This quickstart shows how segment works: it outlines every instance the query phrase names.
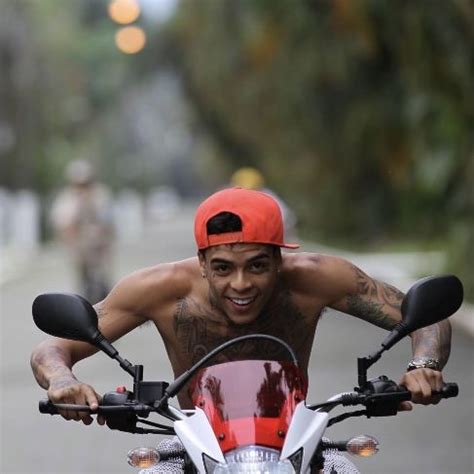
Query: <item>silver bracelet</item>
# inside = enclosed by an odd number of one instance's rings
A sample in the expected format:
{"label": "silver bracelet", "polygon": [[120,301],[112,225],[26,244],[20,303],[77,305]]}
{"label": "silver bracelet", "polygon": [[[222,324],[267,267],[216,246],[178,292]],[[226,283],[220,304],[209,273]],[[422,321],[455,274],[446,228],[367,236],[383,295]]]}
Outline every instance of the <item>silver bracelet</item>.
{"label": "silver bracelet", "polygon": [[421,368],[427,368],[438,371],[441,371],[440,363],[438,359],[427,357],[418,357],[420,358],[415,358],[410,361],[407,366],[407,371],[409,371]]}

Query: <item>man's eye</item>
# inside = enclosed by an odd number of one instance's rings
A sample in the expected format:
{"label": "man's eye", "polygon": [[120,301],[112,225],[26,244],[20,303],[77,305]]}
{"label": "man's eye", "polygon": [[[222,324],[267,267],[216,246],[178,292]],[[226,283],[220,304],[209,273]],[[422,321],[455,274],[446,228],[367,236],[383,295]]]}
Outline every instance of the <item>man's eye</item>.
{"label": "man's eye", "polygon": [[216,272],[220,274],[225,273],[229,271],[229,266],[224,264],[220,264],[215,266],[214,265],[213,270]]}
{"label": "man's eye", "polygon": [[268,263],[264,262],[253,262],[251,265],[251,269],[255,271],[265,271],[268,267]]}

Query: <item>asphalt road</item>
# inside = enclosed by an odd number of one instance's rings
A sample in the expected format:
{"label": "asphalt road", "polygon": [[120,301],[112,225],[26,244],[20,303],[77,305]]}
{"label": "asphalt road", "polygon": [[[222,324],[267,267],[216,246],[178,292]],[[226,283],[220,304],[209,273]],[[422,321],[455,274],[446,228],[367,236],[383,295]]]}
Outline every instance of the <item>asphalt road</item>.
{"label": "asphalt road", "polygon": [[[28,365],[31,349],[45,336],[34,326],[31,315],[31,303],[37,294],[49,291],[74,291],[74,281],[65,256],[59,249],[50,246],[29,262],[27,269],[21,269],[1,286],[1,473],[131,473],[135,471],[125,463],[127,450],[140,445],[153,446],[158,439],[150,435],[130,435],[109,430],[96,424],[89,426],[39,414],[36,402],[46,395],[35,383]],[[353,460],[364,473],[415,473],[466,474],[474,472],[473,453],[474,408],[473,357],[473,338],[455,326],[451,359],[445,371],[445,379],[460,383],[460,395],[457,399],[444,400],[437,406],[415,408],[413,412],[382,419],[351,419],[331,428],[328,433],[333,439],[346,438],[359,433],[373,434],[380,442],[380,452],[372,458]],[[384,338],[385,332],[342,314],[327,311],[319,326],[310,368],[310,402],[321,401],[336,393],[352,389],[356,383],[356,357],[373,352]],[[114,271],[116,279],[137,268],[159,262],[185,258],[193,254],[192,223],[189,211],[180,216],[149,231],[142,241],[117,247]],[[116,344],[122,356],[133,362],[145,364],[145,378],[149,380],[171,380],[171,371],[160,338],[153,327],[149,325],[137,330]],[[100,392],[106,392],[120,385],[131,385],[130,377],[104,354],[97,355],[77,365],[76,373],[79,378],[92,384]],[[371,369],[370,376],[385,374],[395,379],[399,377],[409,357],[410,350],[408,341],[402,341]],[[373,260],[359,257],[356,263],[369,272],[373,269]],[[390,283],[404,285],[396,280],[401,276],[396,271],[387,273],[386,278]],[[378,261],[376,268],[380,271],[384,264]]]}

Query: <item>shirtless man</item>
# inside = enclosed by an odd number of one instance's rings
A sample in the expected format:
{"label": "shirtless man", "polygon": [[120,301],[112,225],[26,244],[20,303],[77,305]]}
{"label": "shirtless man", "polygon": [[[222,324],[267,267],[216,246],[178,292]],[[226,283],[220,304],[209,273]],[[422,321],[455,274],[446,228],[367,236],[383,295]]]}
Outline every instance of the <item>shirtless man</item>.
{"label": "shirtless man", "polygon": [[[275,200],[262,192],[231,187],[215,193],[200,205],[195,216],[195,234],[198,250],[198,257],[143,269],[121,280],[104,300],[96,305],[101,332],[110,340],[114,341],[150,319],[163,338],[175,375],[179,375],[212,349],[228,339],[251,333],[267,333],[282,338],[295,350],[302,370],[307,369],[317,323],[323,309],[329,306],[389,330],[401,319],[400,308],[403,294],[392,286],[373,279],[345,259],[311,253],[281,253],[280,248],[298,247],[283,241],[283,227],[280,209]],[[48,391],[48,397],[55,403],[89,404],[94,410],[101,398],[92,387],[76,379],[72,371],[73,365],[98,350],[86,343],[49,337],[35,349],[30,360],[37,382]],[[448,358],[450,347],[450,326],[447,320],[412,333],[413,356],[416,361],[400,380],[412,393],[414,403],[430,404],[440,401],[430,392],[441,389],[443,381],[441,370]],[[250,340],[221,355],[220,361],[247,357],[279,358],[279,354],[271,346]],[[88,413],[62,412],[63,417],[90,424],[93,420]],[[190,408],[190,399],[183,393],[179,399],[182,408]]]}

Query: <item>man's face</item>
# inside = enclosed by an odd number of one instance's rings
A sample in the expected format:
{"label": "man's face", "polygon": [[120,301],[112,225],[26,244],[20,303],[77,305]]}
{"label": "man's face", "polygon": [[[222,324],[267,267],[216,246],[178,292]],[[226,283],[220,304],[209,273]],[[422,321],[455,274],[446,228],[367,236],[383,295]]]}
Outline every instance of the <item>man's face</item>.
{"label": "man's face", "polygon": [[275,252],[271,246],[258,244],[234,244],[230,245],[221,245],[208,248],[204,253],[199,253],[199,258],[202,272],[206,275],[209,284],[211,302],[235,324],[247,324],[255,321],[271,297],[276,287],[281,259],[279,252]]}

